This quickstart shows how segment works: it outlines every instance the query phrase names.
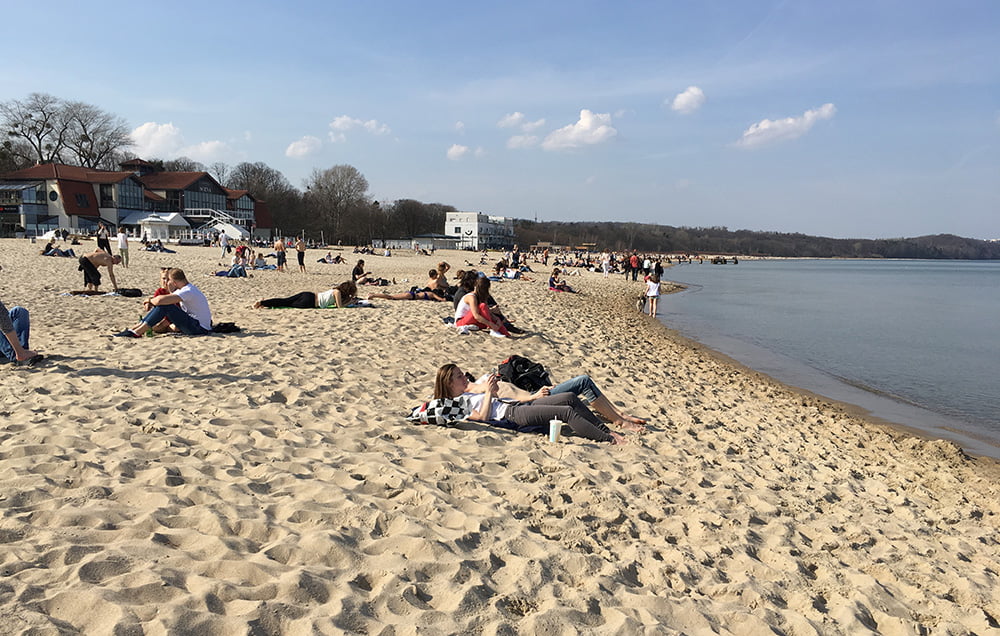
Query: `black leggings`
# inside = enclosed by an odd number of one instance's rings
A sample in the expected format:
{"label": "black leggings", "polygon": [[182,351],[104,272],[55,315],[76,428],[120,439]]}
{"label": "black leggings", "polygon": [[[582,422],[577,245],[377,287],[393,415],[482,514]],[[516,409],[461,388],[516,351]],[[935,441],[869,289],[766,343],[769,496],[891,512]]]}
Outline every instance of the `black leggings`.
{"label": "black leggings", "polygon": [[316,293],[308,291],[304,291],[287,298],[279,298],[265,299],[260,301],[261,307],[266,307],[273,308],[277,307],[282,308],[315,308],[317,305]]}
{"label": "black leggings", "polygon": [[612,439],[608,427],[573,393],[560,393],[543,397],[527,403],[515,404],[509,406],[504,417],[520,426],[543,426],[548,424],[551,419],[557,419],[569,425],[576,435],[599,441],[608,441]]}

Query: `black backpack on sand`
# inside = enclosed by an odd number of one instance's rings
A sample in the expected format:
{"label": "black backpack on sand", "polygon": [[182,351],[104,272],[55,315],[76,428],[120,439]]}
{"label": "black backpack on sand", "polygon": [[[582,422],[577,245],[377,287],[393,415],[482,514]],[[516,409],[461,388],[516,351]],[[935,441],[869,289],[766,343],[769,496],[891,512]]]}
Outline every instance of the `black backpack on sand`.
{"label": "black backpack on sand", "polygon": [[534,392],[545,386],[553,385],[548,373],[541,364],[518,355],[511,355],[499,364],[497,370],[500,379],[527,391]]}

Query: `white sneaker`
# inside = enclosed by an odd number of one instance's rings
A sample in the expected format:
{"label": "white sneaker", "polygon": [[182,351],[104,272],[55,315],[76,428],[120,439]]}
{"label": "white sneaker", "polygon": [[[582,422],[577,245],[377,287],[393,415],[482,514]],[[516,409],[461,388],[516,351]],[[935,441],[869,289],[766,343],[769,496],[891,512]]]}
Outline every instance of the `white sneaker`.
{"label": "white sneaker", "polygon": [[469,335],[470,331],[468,326],[462,326],[457,329],[459,330],[458,331],[459,335]]}
{"label": "white sneaker", "polygon": [[490,335],[494,337],[502,338],[506,338],[507,336],[495,330],[490,330]]}

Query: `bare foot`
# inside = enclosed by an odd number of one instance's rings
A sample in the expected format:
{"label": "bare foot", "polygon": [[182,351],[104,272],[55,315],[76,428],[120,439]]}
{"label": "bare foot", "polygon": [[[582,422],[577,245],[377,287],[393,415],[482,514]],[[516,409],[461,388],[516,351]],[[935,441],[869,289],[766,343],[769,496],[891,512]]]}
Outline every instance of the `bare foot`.
{"label": "bare foot", "polygon": [[23,356],[15,356],[17,362],[22,362],[28,360],[37,356],[39,354],[35,351],[26,349],[25,348]]}
{"label": "bare foot", "polygon": [[639,423],[626,420],[619,420],[614,424],[620,429],[632,432],[643,433],[647,432],[645,425]]}
{"label": "bare foot", "polygon": [[611,434],[612,438],[611,443],[614,445],[623,445],[628,444],[628,439],[624,436],[613,432],[609,434]]}
{"label": "bare foot", "polygon": [[252,307],[255,309],[259,309],[262,308],[262,300],[259,300],[255,302]]}

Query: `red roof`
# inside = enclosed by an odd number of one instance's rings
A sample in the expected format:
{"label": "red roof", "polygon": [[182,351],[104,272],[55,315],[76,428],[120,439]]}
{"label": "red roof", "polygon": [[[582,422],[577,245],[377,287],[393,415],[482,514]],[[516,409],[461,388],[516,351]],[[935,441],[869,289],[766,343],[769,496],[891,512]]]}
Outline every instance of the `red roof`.
{"label": "red roof", "polygon": [[226,188],[225,187],[222,189],[226,191],[227,199],[238,199],[245,195],[249,195],[251,199],[254,199],[253,195],[250,194],[248,190],[237,190]]}
{"label": "red roof", "polygon": [[131,172],[106,171],[55,163],[49,163],[35,166],[3,175],[7,179],[67,179],[84,182],[95,183],[117,183],[135,175]]}
{"label": "red roof", "polygon": [[98,217],[100,212],[92,184],[75,181],[61,179],[56,182],[67,215],[77,215]]}
{"label": "red roof", "polygon": [[203,177],[212,178],[207,172],[160,172],[146,175],[139,177],[140,181],[148,188],[160,190],[183,190]]}

